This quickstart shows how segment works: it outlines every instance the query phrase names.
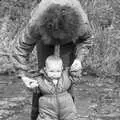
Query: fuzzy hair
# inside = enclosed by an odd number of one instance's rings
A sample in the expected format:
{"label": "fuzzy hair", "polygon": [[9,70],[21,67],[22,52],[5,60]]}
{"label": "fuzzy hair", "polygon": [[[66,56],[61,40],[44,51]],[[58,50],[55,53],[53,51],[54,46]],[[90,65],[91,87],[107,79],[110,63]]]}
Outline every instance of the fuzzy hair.
{"label": "fuzzy hair", "polygon": [[65,42],[66,41],[73,41],[76,37],[77,35],[78,37],[79,26],[80,28],[80,22],[81,24],[83,22],[81,17],[81,22],[80,21],[80,17],[74,9],[66,5],[65,6],[61,6],[58,4],[54,4],[52,5],[46,10],[42,16],[41,23],[36,25],[40,25],[40,30],[43,32],[41,32],[43,36],[43,38],[47,39],[50,38],[53,42],[55,44],[61,44]]}

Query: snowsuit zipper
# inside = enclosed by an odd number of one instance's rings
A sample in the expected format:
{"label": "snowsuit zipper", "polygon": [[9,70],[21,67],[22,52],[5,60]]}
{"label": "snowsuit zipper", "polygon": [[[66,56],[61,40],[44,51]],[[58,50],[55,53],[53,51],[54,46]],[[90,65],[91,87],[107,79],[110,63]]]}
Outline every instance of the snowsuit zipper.
{"label": "snowsuit zipper", "polygon": [[55,95],[57,104],[57,108],[58,120],[60,120],[60,107],[58,95],[58,87],[59,81],[58,79],[57,85],[53,85],[55,86]]}

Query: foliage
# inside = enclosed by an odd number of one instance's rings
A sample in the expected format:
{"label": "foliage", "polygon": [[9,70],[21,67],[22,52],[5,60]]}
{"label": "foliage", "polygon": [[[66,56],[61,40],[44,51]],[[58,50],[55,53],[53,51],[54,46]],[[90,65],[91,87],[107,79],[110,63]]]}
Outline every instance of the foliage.
{"label": "foliage", "polygon": [[14,67],[10,58],[11,58],[11,54],[13,46],[16,43],[15,38],[19,32],[27,22],[30,16],[30,12],[34,7],[37,4],[38,0],[24,0],[26,1],[20,0],[1,0],[0,3],[0,28],[1,26],[0,33],[0,63],[1,67],[0,68],[0,72],[9,71],[13,71],[14,69]]}
{"label": "foliage", "polygon": [[[94,38],[92,39],[94,44],[93,45],[88,56],[86,61],[87,67],[88,68],[92,69],[97,75],[102,76],[116,76],[120,75],[119,66],[119,58],[120,54],[119,47],[120,43],[119,38],[120,40],[120,30],[119,32],[120,27],[117,24],[119,21],[116,16],[117,16],[116,11],[118,10],[120,10],[113,6],[118,4],[114,3],[113,5],[113,1],[101,0],[90,0],[92,1],[87,1],[87,4],[84,5],[88,14],[88,15],[93,32]],[[118,7],[119,9],[119,6]]]}

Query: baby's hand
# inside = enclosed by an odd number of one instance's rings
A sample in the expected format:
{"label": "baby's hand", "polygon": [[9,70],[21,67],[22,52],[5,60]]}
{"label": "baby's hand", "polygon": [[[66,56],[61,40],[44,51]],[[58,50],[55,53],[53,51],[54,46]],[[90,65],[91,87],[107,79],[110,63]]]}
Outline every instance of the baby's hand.
{"label": "baby's hand", "polygon": [[75,59],[73,63],[70,68],[70,71],[75,72],[76,72],[82,69],[82,65],[80,60],[79,59]]}
{"label": "baby's hand", "polygon": [[26,86],[27,87],[31,89],[36,88],[34,87],[38,87],[38,85],[37,81],[31,78],[24,76],[22,76],[22,79]]}

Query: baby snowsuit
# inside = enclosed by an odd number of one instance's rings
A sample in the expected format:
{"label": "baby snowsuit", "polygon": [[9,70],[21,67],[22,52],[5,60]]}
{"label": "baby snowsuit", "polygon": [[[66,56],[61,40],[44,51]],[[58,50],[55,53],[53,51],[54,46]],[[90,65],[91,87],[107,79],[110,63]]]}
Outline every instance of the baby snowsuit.
{"label": "baby snowsuit", "polygon": [[77,111],[74,103],[72,97],[68,91],[68,90],[73,82],[75,82],[70,75],[70,78],[69,75],[68,70],[64,70],[61,77],[58,81],[56,85],[55,85],[51,79],[47,77],[47,76],[44,71],[43,74],[38,78],[37,78],[39,85],[39,89],[41,93],[42,91],[43,96],[39,98],[39,111],[38,120],[73,120],[77,119]]}

